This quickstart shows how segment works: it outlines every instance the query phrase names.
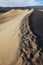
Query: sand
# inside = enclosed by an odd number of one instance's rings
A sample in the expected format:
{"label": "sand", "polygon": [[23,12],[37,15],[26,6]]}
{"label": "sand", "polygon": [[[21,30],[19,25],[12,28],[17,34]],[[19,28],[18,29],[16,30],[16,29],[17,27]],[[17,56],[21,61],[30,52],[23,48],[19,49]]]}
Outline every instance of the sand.
{"label": "sand", "polygon": [[[20,38],[20,24],[24,17],[32,11],[34,10],[32,9],[31,11],[25,10],[13,10],[15,9],[12,10],[7,12],[0,15],[0,65],[11,65],[14,60],[15,62],[16,54],[18,53],[16,53],[19,46]],[[19,64],[18,63],[18,65],[19,65]]]}

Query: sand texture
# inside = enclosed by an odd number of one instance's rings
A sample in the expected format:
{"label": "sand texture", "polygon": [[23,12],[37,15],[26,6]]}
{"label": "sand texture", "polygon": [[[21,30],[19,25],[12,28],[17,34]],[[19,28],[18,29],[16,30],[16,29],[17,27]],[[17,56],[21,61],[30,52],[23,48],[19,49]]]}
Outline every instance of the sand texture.
{"label": "sand texture", "polygon": [[[11,65],[13,61],[15,61],[16,56],[18,47],[19,46],[20,38],[20,31],[19,27],[20,29],[20,24],[24,17],[32,11],[34,10],[29,11],[27,10],[12,10],[10,11],[9,11],[0,15],[0,65]],[[19,60],[17,65],[20,65]],[[15,65],[15,64],[14,63],[14,65]]]}

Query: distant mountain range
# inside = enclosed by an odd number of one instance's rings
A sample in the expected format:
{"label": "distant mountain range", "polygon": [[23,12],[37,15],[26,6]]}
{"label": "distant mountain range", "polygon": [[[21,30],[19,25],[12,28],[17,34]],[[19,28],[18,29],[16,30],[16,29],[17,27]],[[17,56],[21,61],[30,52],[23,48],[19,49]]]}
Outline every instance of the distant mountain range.
{"label": "distant mountain range", "polygon": [[0,13],[3,13],[12,9],[23,9],[21,10],[29,9],[30,11],[31,8],[38,9],[43,9],[43,6],[28,6],[26,7],[0,7]]}
{"label": "distant mountain range", "polygon": [[30,6],[30,8],[39,9],[43,9],[43,6]]}

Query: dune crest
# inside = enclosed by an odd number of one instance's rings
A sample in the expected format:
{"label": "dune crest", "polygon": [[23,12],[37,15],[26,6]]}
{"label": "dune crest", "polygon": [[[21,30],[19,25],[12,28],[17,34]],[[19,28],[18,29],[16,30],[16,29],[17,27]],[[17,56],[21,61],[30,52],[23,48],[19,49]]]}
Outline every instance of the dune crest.
{"label": "dune crest", "polygon": [[20,24],[22,21],[22,20],[25,16],[33,11],[33,9],[29,11],[27,10],[12,10],[5,13],[0,16],[0,63],[3,63],[0,65],[11,65],[11,63],[15,60],[16,56],[16,53],[19,45],[20,39],[20,31],[19,27],[20,29]]}

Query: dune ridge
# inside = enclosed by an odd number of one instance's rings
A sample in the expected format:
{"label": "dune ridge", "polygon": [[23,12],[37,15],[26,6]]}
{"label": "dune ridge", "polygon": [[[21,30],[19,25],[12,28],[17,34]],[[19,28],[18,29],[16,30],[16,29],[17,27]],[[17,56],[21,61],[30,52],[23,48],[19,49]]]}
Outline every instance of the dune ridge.
{"label": "dune ridge", "polygon": [[11,63],[15,60],[16,56],[16,53],[19,45],[20,39],[20,28],[19,30],[20,26],[20,22],[21,23],[23,18],[28,14],[29,14],[34,10],[32,9],[31,11],[25,10],[12,10],[5,13],[1,15],[0,16],[0,65],[11,65]]}

